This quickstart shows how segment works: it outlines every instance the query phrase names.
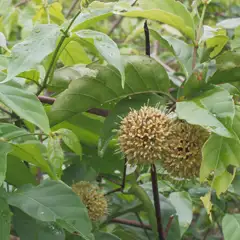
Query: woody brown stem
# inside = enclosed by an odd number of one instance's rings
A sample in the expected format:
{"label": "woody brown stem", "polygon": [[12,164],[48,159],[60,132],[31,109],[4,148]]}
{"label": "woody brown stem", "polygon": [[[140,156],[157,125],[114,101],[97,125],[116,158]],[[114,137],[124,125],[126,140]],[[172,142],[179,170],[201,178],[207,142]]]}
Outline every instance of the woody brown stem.
{"label": "woody brown stem", "polygon": [[154,201],[155,211],[157,223],[157,227],[159,238],[159,240],[165,240],[162,224],[161,215],[160,201],[159,196],[158,187],[157,174],[155,164],[152,164],[151,167],[151,172],[152,188]]}

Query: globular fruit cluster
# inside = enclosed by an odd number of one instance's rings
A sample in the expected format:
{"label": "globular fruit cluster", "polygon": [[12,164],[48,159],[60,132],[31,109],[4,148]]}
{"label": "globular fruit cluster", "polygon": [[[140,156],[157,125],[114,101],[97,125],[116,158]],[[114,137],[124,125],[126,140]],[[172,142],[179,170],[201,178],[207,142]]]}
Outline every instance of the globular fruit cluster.
{"label": "globular fruit cluster", "polygon": [[127,159],[130,164],[149,164],[153,163],[161,158],[162,148],[163,143],[165,139],[169,134],[170,125],[171,123],[168,117],[165,113],[160,111],[158,108],[143,106],[139,111],[135,110],[131,110],[127,116],[121,121],[118,139],[120,148],[125,155]]}
{"label": "globular fruit cluster", "polygon": [[199,175],[200,168],[202,159],[202,154],[201,150],[203,146],[209,135],[209,134],[206,130],[199,126],[189,124],[183,121],[177,120],[172,126],[171,134],[167,137],[163,147],[164,149],[162,155],[162,162],[164,167],[171,175],[176,177],[191,178]]}
{"label": "globular fruit cluster", "polygon": [[202,158],[201,151],[202,147],[208,136],[208,132],[199,126],[192,125],[184,121],[178,120],[173,120],[169,115],[155,107],[144,106],[139,110],[131,110],[127,116],[121,121],[118,133],[118,137],[120,149],[124,154],[130,164],[152,164],[161,159],[162,164],[170,174],[177,177],[190,178],[196,176],[198,176]]}
{"label": "globular fruit cluster", "polygon": [[88,214],[90,219],[93,221],[97,221],[99,220],[107,214],[108,205],[107,200],[104,196],[103,193],[99,192],[99,188],[85,181],[81,181],[77,183],[72,185],[72,189],[80,198],[88,210]]}

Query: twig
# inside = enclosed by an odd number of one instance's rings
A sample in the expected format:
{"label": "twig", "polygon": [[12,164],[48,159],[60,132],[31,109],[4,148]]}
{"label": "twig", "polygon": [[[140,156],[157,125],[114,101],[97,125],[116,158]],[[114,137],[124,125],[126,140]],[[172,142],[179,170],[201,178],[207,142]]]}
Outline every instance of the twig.
{"label": "twig", "polygon": [[198,29],[197,31],[196,40],[194,44],[193,52],[192,67],[192,71],[195,68],[197,60],[197,51],[199,46],[199,42],[201,35],[201,31],[202,27],[205,14],[208,3],[207,4],[207,0],[204,4],[204,5],[202,13],[200,20]]}
{"label": "twig", "polygon": [[150,38],[149,31],[147,23],[147,19],[144,23],[144,27],[145,39],[145,54],[150,57]]}
{"label": "twig", "polygon": [[[90,109],[86,111],[89,113],[94,114],[100,116],[105,117],[109,115],[109,111],[105,109],[93,108]],[[51,97],[43,96],[38,96],[38,99],[43,103],[51,105],[55,102],[56,99]]]}
{"label": "twig", "polygon": [[20,3],[15,4],[14,8],[15,7],[19,7],[29,2],[29,0],[24,0],[22,1],[18,2]]}
{"label": "twig", "polygon": [[125,157],[124,167],[123,171],[122,184],[120,185],[121,187],[110,191],[104,194],[105,196],[116,192],[123,192],[123,191],[125,187],[126,177],[127,163],[126,165],[127,161]]}
{"label": "twig", "polygon": [[45,88],[47,84],[47,82],[53,68],[55,67],[56,59],[61,48],[63,43],[68,36],[68,34],[69,30],[74,22],[81,12],[81,8],[76,15],[73,18],[68,26],[65,31],[62,31],[63,34],[54,52],[50,63],[48,69],[44,78],[42,86],[39,88],[36,94],[37,95],[39,95]]}
{"label": "twig", "polygon": [[1,111],[11,116],[15,116],[15,114],[14,114],[0,106],[0,111]]}
{"label": "twig", "polygon": [[[118,20],[117,19],[108,33],[109,37],[113,32],[119,25],[122,21],[124,17],[125,16],[121,16]],[[139,0],[135,0],[131,5],[132,6],[134,6],[137,2]]]}
{"label": "twig", "polygon": [[80,0],[77,0],[73,1],[73,2],[67,14],[66,13],[66,18],[68,18],[71,14],[79,1]]}
{"label": "twig", "polygon": [[146,224],[142,224],[136,221],[132,220],[124,219],[115,218],[111,220],[111,222],[116,223],[124,224],[125,225],[137,227],[139,228],[152,230],[151,226]]}
{"label": "twig", "polygon": [[146,228],[143,227],[144,225],[144,224],[139,214],[139,213],[136,212],[135,214],[138,219],[138,220],[142,226],[142,227],[146,236],[147,236],[148,240],[152,240],[151,239]]}
{"label": "twig", "polygon": [[167,225],[164,233],[165,237],[166,239],[168,235],[168,233],[169,231],[174,218],[174,215],[171,215],[170,217]]}
{"label": "twig", "polygon": [[158,186],[157,175],[156,168],[154,164],[152,164],[151,167],[151,174],[152,186],[154,201],[156,217],[157,222],[157,226],[159,238],[159,240],[165,240],[162,224],[161,215],[160,201],[159,197]]}

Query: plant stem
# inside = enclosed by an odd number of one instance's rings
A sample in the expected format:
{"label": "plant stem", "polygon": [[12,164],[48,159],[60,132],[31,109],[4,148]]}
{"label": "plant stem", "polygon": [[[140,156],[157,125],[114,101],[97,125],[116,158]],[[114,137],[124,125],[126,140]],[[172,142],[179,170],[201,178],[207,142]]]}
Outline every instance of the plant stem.
{"label": "plant stem", "polygon": [[195,44],[194,42],[193,56],[192,65],[192,71],[195,68],[197,59],[197,52],[199,45],[199,41],[201,36],[201,32],[203,24],[203,22],[206,10],[208,3],[206,3],[208,2],[204,3],[204,5],[200,20],[197,32]]}
{"label": "plant stem", "polygon": [[146,55],[150,57],[150,36],[148,27],[147,23],[147,19],[144,23],[144,27],[145,39],[145,51]]}
{"label": "plant stem", "polygon": [[17,138],[28,136],[42,136],[43,135],[48,136],[46,134],[40,133],[28,133],[30,134],[25,134],[18,136],[13,137],[9,139],[6,140],[9,141],[13,140]]}
{"label": "plant stem", "polygon": [[138,223],[137,221],[125,219],[120,219],[114,218],[116,219],[112,219],[111,222],[116,223],[118,223],[130,226],[138,227],[140,228],[152,230],[151,226],[149,225]]}
{"label": "plant stem", "polygon": [[151,240],[147,230],[148,229],[144,227],[144,224],[139,214],[139,213],[136,212],[135,214],[139,222],[140,222],[146,236],[147,236],[148,240]]}
{"label": "plant stem", "polygon": [[157,175],[156,168],[155,164],[152,164],[151,167],[151,172],[152,188],[154,200],[155,210],[156,218],[157,222],[157,226],[159,238],[159,240],[165,240],[162,224],[161,215],[160,201],[159,197],[158,186]]}
{"label": "plant stem", "polygon": [[39,88],[36,94],[37,95],[38,95],[46,88],[47,82],[51,73],[54,68],[56,64],[56,59],[60,50],[62,46],[62,45],[67,37],[69,37],[69,31],[72,25],[81,12],[81,8],[76,15],[73,18],[70,22],[68,26],[65,31],[62,31],[63,34],[59,41],[59,42],[54,52],[50,63],[45,76],[43,82],[42,86]]}

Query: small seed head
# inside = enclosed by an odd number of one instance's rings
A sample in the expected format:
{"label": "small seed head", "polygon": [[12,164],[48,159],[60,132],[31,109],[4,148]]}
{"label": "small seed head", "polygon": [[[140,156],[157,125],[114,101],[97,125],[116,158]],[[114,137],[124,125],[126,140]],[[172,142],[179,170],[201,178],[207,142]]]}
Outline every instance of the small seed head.
{"label": "small seed head", "polygon": [[130,164],[151,164],[160,159],[162,151],[162,145],[166,138],[170,132],[171,120],[167,114],[154,107],[144,106],[139,110],[131,110],[127,116],[122,120],[120,124],[120,128],[118,132],[118,139],[121,152],[124,154]]}
{"label": "small seed head", "polygon": [[72,185],[72,189],[80,198],[88,210],[88,214],[90,219],[93,221],[98,221],[107,214],[108,204],[106,199],[103,194],[104,193],[99,192],[99,188],[93,185],[88,182],[82,181]]}
{"label": "small seed head", "polygon": [[202,160],[202,155],[201,150],[203,146],[209,135],[207,131],[201,127],[196,125],[192,125],[184,121],[176,120],[172,126],[171,133],[165,140],[163,147],[163,155],[162,162],[165,169],[173,176],[183,178],[187,178],[187,179],[199,176],[199,172]]}

